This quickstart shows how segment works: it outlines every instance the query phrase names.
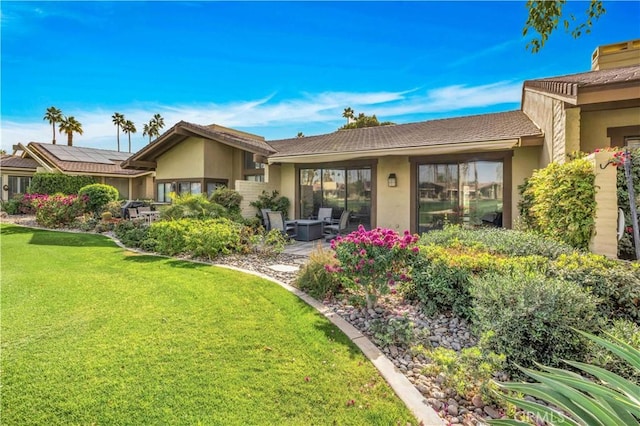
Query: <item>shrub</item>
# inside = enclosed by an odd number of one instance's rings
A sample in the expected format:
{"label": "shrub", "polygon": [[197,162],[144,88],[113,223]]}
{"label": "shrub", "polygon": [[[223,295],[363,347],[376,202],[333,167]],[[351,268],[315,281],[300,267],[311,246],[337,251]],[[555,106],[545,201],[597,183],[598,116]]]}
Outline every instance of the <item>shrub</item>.
{"label": "shrub", "polygon": [[508,363],[507,368],[516,374],[515,364],[530,366],[535,362],[558,366],[562,358],[583,359],[586,353],[586,346],[583,339],[571,331],[571,327],[580,327],[587,330],[594,330],[598,325],[595,301],[592,296],[583,291],[579,285],[557,279],[550,279],[543,276],[515,272],[507,275],[490,274],[480,277],[474,278],[471,288],[477,327],[482,334],[483,345],[488,349],[506,355]]}
{"label": "shrub", "polygon": [[87,185],[95,183],[95,178],[88,176],[75,176],[58,173],[36,173],[32,178],[28,191],[30,194],[45,194],[50,195],[60,193],[66,195],[77,194],[81,188]]}
{"label": "shrub", "polygon": [[250,206],[257,208],[257,213],[256,217],[262,219],[261,209],[268,209],[282,212],[286,220],[288,217],[288,213],[290,205],[290,202],[288,198],[283,196],[280,196],[278,190],[273,190],[270,195],[267,191],[263,191],[256,201],[250,202]]}
{"label": "shrub", "polygon": [[[639,385],[640,385],[640,370],[633,368],[628,362],[622,361],[599,345],[591,345],[591,349],[589,355],[589,362],[594,365],[604,368]],[[611,336],[629,345],[635,349],[640,351],[640,325],[629,321],[620,319],[613,322],[613,324],[604,330],[605,335]]]}
{"label": "shrub", "polygon": [[315,298],[321,300],[338,294],[342,288],[340,280],[336,274],[328,272],[324,265],[336,266],[337,262],[333,256],[333,252],[323,249],[320,244],[310,255],[308,261],[300,271],[295,281],[295,285]]}
{"label": "shrub", "polygon": [[442,375],[444,379],[443,384],[447,387],[455,389],[458,394],[466,399],[470,400],[476,395],[481,395],[483,403],[491,403],[495,398],[492,391],[498,387],[494,384],[490,384],[494,374],[502,370],[505,362],[505,356],[489,351],[484,351],[477,347],[466,348],[459,352],[441,347],[422,352],[433,361],[424,368],[424,373],[435,376]]}
{"label": "shrub", "polygon": [[113,218],[121,218],[122,216],[122,202],[120,201],[109,201],[103,208],[104,212],[109,212]]}
{"label": "shrub", "polygon": [[22,200],[22,196],[18,196],[6,201],[0,199],[0,203],[3,211],[10,215],[16,215],[20,213],[20,208]]}
{"label": "shrub", "polygon": [[575,253],[571,255],[561,255],[556,261],[552,262],[552,266],[549,271],[551,276],[558,277],[576,283],[599,298],[598,309],[602,316],[609,318],[623,318],[640,323],[640,265],[609,259],[600,255],[586,253],[582,254]]}
{"label": "shrub", "polygon": [[[591,365],[578,362],[566,361],[570,366],[592,375],[596,380],[587,379],[569,371],[546,367],[542,367],[542,371],[523,369],[524,373],[540,383],[498,383],[500,387],[507,391],[511,395],[501,395],[504,399],[524,409],[532,417],[529,422],[556,425],[630,425],[637,424],[640,417],[640,399],[637,387],[631,382],[606,370]],[[604,339],[586,333],[580,332],[584,336],[627,362],[635,371],[640,371],[640,351],[611,336]],[[490,420],[489,424],[521,424],[506,420]],[[522,396],[513,397],[513,395],[530,395],[542,401],[544,404],[533,402]]]}
{"label": "shrub", "polygon": [[279,230],[277,229],[273,229],[268,232],[264,236],[262,243],[262,253],[269,255],[275,255],[279,254],[283,252],[285,247],[288,243],[288,237]]}
{"label": "shrub", "polygon": [[511,230],[500,228],[486,228],[470,229],[457,225],[449,225],[443,229],[426,233],[421,236],[420,245],[427,245],[431,244],[449,246],[461,245],[467,247],[483,248],[490,252],[510,256],[526,256],[535,255],[553,259],[557,258],[561,254],[570,254],[575,250],[568,245],[532,232]]}
{"label": "shrub", "polygon": [[36,209],[36,222],[40,225],[45,227],[54,228],[69,225],[74,222],[75,218],[81,215],[85,210],[85,205],[86,201],[84,197],[79,197],[76,195],[70,195],[66,196],[58,193],[57,195],[42,197],[35,201]]}
{"label": "shrub", "polygon": [[411,235],[407,230],[402,237],[390,229],[378,228],[368,231],[360,224],[357,230],[344,237],[339,236],[331,242],[331,247],[335,252],[339,265],[335,267],[327,265],[328,270],[337,274],[345,286],[366,298],[367,307],[371,309],[380,295],[387,294],[397,282],[409,280],[409,260],[418,250],[416,244],[418,237]]}
{"label": "shrub", "polygon": [[224,255],[236,252],[242,253],[248,251],[248,246],[242,242],[242,225],[223,218],[209,220],[197,221],[190,220],[185,237],[186,249],[185,251],[195,257],[203,257],[211,260],[220,255]]}
{"label": "shrub", "polygon": [[581,158],[563,164],[551,163],[545,168],[537,171],[519,187],[522,199],[519,205],[521,215],[526,226],[530,229],[548,237],[560,240],[576,248],[587,249],[594,230],[595,200],[595,189],[594,185],[595,177],[592,166],[588,160]]}
{"label": "shrub", "polygon": [[488,253],[483,249],[481,244],[465,242],[466,246],[458,240],[452,240],[449,247],[431,245],[421,248],[420,256],[416,257],[412,267],[412,281],[409,285],[402,288],[403,295],[411,299],[416,298],[422,302],[425,313],[432,315],[438,312],[451,311],[455,314],[470,320],[473,314],[470,288],[473,277],[489,273],[509,274],[512,270],[531,271],[545,271],[546,258],[538,256],[514,257],[506,257]]}
{"label": "shrub", "polygon": [[117,201],[119,194],[118,190],[113,186],[102,184],[91,184],[81,188],[78,192],[78,196],[87,196],[87,210],[93,213],[97,218],[101,214],[105,206],[110,202]]}
{"label": "shrub", "polygon": [[184,219],[154,222],[150,225],[146,241],[143,241],[142,245],[146,244],[156,252],[167,255],[186,254],[196,257],[214,258],[221,254],[228,254],[232,252],[247,252],[249,248],[243,237],[245,229],[243,225],[235,223],[226,218],[204,220]]}
{"label": "shrub", "polygon": [[413,345],[418,340],[423,341],[422,336],[416,336],[416,329],[414,324],[405,313],[404,315],[397,315],[382,319],[378,318],[371,321],[369,332],[370,330],[376,343],[380,346],[398,345],[409,346]]}
{"label": "shrub", "polygon": [[161,218],[171,220],[175,220],[184,218],[197,219],[208,219],[222,217],[226,216],[226,209],[222,206],[207,199],[205,195],[201,194],[185,194],[174,196],[171,206],[161,208]]}
{"label": "shrub", "polygon": [[127,221],[122,221],[116,224],[114,231],[116,236],[126,247],[141,248],[143,244],[148,238],[148,234],[149,228],[144,220],[125,220]]}
{"label": "shrub", "polygon": [[209,199],[213,202],[218,204],[224,207],[227,211],[229,215],[234,216],[239,216],[241,211],[240,207],[243,196],[238,192],[234,190],[229,189],[225,187],[220,187],[213,192]]}

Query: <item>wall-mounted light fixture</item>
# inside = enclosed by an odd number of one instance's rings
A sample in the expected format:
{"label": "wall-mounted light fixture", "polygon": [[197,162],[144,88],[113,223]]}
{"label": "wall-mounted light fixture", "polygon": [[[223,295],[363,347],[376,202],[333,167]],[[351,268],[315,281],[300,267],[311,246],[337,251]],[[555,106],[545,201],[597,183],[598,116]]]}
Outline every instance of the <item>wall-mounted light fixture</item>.
{"label": "wall-mounted light fixture", "polygon": [[391,187],[396,187],[397,185],[397,178],[395,173],[391,173],[388,177],[388,186]]}

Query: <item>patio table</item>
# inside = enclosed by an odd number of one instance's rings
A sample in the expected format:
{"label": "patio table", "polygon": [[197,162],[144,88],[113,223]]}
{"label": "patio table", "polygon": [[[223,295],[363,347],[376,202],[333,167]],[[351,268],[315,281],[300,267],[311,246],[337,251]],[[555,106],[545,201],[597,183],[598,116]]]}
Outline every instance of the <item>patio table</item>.
{"label": "patio table", "polygon": [[321,220],[315,220],[301,219],[295,221],[297,228],[295,240],[300,241],[310,241],[322,238],[323,234],[324,222]]}

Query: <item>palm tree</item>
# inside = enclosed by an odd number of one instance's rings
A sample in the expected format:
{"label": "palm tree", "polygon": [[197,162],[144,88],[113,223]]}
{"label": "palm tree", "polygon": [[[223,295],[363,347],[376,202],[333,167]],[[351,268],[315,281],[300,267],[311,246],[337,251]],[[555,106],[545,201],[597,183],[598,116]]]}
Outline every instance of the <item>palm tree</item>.
{"label": "palm tree", "polygon": [[347,124],[349,124],[351,119],[355,118],[354,117],[354,110],[350,107],[348,107],[344,109],[342,116],[347,119]]}
{"label": "palm tree", "polygon": [[151,141],[151,128],[150,124],[144,124],[143,127],[143,137],[148,135],[149,137],[149,144]]}
{"label": "palm tree", "polygon": [[125,123],[125,119],[123,114],[117,112],[116,111],[112,117],[112,121],[114,125],[115,124],[117,128],[117,151],[120,151],[120,147],[119,138],[120,127],[124,125]]}
{"label": "palm tree", "polygon": [[68,117],[63,117],[59,125],[59,129],[60,133],[66,133],[68,138],[68,146],[73,146],[73,132],[83,135],[82,124],[76,120],[72,115]]}
{"label": "palm tree", "polygon": [[43,119],[48,121],[52,125],[53,131],[53,137],[52,144],[56,144],[55,133],[55,124],[62,121],[63,117],[61,110],[55,107],[56,106],[52,106],[46,109],[46,113]]}
{"label": "palm tree", "polygon": [[297,138],[301,138],[305,137],[304,133],[302,132],[298,132],[297,137]]}
{"label": "palm tree", "polygon": [[155,114],[152,119],[151,121],[156,125],[156,129],[159,136],[159,130],[163,128],[164,126],[164,121],[163,116],[162,118],[160,114]]}
{"label": "palm tree", "polygon": [[130,120],[126,120],[122,127],[123,131],[124,132],[128,134],[129,149],[129,153],[131,153],[131,133],[135,133],[138,131],[137,130],[134,123]]}

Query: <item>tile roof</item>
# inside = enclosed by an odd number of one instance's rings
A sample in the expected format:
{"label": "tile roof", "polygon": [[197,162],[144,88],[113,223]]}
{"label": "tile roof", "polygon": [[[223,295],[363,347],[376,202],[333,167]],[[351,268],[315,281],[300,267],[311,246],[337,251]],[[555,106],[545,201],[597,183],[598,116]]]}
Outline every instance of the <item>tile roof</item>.
{"label": "tile roof", "polygon": [[[35,142],[30,142],[27,146],[48,163],[63,172],[71,173],[121,175],[125,177],[140,175],[141,171],[123,169],[120,165],[123,160],[132,154],[115,151],[90,148],[48,144]],[[104,158],[113,160],[108,165]],[[78,161],[79,158],[84,158],[84,161]],[[75,154],[76,160],[71,160]]]}
{"label": "tile roof", "polygon": [[278,152],[271,157],[339,152],[351,152],[377,150],[433,146],[450,144],[517,139],[524,137],[540,137],[544,134],[521,110],[434,120],[407,124],[343,130],[324,135],[268,141]]}
{"label": "tile roof", "polygon": [[30,158],[23,158],[19,156],[9,155],[3,154],[0,158],[0,168],[14,168],[29,169],[34,171],[38,167],[38,163],[34,160]]}
{"label": "tile roof", "polygon": [[579,90],[585,88],[593,88],[608,87],[616,85],[638,85],[640,88],[640,65],[635,65],[624,67],[600,70],[568,75],[524,81],[524,88],[533,88],[547,92],[572,97],[577,97]]}

